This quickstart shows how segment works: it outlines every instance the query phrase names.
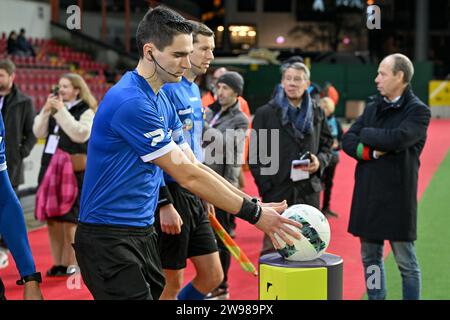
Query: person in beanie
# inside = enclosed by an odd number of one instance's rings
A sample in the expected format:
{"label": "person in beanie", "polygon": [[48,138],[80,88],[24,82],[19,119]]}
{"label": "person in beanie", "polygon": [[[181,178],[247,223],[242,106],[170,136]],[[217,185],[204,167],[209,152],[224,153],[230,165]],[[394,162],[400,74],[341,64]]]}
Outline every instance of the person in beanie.
{"label": "person in beanie", "polygon": [[[243,157],[245,137],[249,124],[248,118],[241,110],[238,97],[242,94],[244,86],[244,81],[241,75],[236,72],[227,72],[219,78],[216,85],[217,93],[217,100],[208,109],[206,113],[206,119],[204,135],[203,135],[205,151],[205,164],[223,177],[235,187],[239,187],[239,178]],[[207,295],[206,299],[226,299],[229,297],[228,290],[227,276],[231,261],[231,257],[230,253],[220,238],[216,236],[218,244],[220,258],[224,275],[224,279],[220,286]],[[230,220],[230,214],[218,208],[215,209],[217,218],[228,233],[232,228],[232,224]],[[221,147],[217,148],[218,140]],[[211,146],[216,146],[216,148],[211,148]]]}
{"label": "person in beanie", "polygon": [[243,77],[237,72],[232,71],[228,72],[227,72],[220,77],[217,82],[217,90],[219,90],[219,84],[221,83],[226,85],[233,90],[236,94],[236,99],[237,101],[238,97],[242,95],[244,86],[244,81]]}

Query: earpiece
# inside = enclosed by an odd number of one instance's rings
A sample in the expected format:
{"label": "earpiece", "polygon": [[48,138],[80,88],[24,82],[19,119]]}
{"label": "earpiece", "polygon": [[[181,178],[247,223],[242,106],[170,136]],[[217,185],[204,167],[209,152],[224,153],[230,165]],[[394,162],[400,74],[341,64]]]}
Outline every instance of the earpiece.
{"label": "earpiece", "polygon": [[158,63],[156,59],[153,57],[152,52],[151,50],[148,50],[148,52],[150,55],[152,60],[151,61],[158,67],[168,74],[174,77],[179,77],[179,75],[172,73],[168,71]]}

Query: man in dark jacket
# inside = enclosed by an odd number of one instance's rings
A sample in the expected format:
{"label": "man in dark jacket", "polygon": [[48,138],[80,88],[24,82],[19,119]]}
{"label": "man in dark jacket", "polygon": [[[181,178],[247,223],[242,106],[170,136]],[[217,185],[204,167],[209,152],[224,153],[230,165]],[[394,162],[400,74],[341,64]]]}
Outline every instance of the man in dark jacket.
{"label": "man in dark jacket", "polygon": [[4,120],[6,133],[5,139],[6,147],[6,158],[8,162],[8,172],[13,188],[16,193],[20,184],[24,183],[24,178],[23,159],[29,155],[37,140],[32,131],[33,122],[35,115],[35,109],[31,99],[23,94],[14,84],[15,72],[15,65],[9,60],[0,60],[0,108]]}
{"label": "man in dark jacket", "polygon": [[[320,177],[327,166],[332,156],[331,149],[333,140],[323,111],[311,98],[307,90],[310,84],[310,72],[306,65],[299,62],[283,64],[281,85],[275,91],[274,98],[265,105],[257,109],[253,122],[253,131],[251,135],[249,162],[251,171],[264,202],[275,202],[287,200],[288,205],[304,203],[320,209],[320,192],[322,188]],[[293,166],[293,161],[301,158],[307,151],[310,155],[310,164],[302,170],[306,172],[302,178],[296,177]],[[268,238],[265,238],[261,255],[274,250]]]}
{"label": "man in dark jacket", "polygon": [[430,109],[413,94],[410,84],[414,71],[413,64],[405,55],[395,54],[387,57],[381,62],[375,82],[380,93],[367,106],[362,116],[358,118],[343,139],[343,150],[358,161],[355,177],[355,183],[349,227],[349,232],[361,239],[362,260],[365,270],[366,284],[369,299],[386,299],[386,290],[383,259],[383,250],[384,240],[389,240],[403,280],[403,299],[420,299],[421,275],[415,252],[414,242],[417,238],[416,232],[417,214],[417,189],[418,171],[420,163],[419,158],[425,143],[427,130],[430,119]]}

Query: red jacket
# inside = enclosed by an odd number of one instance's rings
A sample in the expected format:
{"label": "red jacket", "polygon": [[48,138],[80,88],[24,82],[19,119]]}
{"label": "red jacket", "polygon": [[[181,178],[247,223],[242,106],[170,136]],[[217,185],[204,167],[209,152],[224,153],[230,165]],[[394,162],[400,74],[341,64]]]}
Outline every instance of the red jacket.
{"label": "red jacket", "polygon": [[52,157],[51,161],[47,169],[44,177],[38,189],[36,196],[36,204],[35,215],[38,220],[43,221],[49,218],[61,216],[67,213],[72,207],[78,195],[78,190],[77,181],[74,173],[70,155],[66,152],[58,148],[56,152]]}

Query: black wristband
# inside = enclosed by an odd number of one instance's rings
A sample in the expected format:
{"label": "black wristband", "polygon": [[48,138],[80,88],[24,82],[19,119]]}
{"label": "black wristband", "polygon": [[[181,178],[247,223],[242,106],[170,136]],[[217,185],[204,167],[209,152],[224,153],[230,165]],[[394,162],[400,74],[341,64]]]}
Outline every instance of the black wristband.
{"label": "black wristband", "polygon": [[160,186],[159,193],[158,206],[159,208],[169,204],[173,204],[174,202],[170,192],[167,186],[162,186],[161,188]]}
{"label": "black wristband", "polygon": [[28,282],[33,281],[37,281],[35,282],[41,283],[42,281],[41,273],[39,272],[37,272],[30,275],[23,277],[15,282],[17,283],[15,284],[19,285],[23,285]]}
{"label": "black wristband", "polygon": [[244,200],[242,206],[240,210],[236,215],[238,217],[252,224],[256,224],[259,220],[261,216],[262,212],[262,209],[259,205],[252,201],[250,201],[244,198]]}

